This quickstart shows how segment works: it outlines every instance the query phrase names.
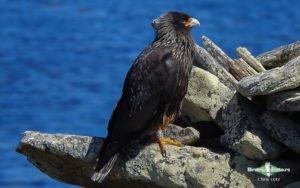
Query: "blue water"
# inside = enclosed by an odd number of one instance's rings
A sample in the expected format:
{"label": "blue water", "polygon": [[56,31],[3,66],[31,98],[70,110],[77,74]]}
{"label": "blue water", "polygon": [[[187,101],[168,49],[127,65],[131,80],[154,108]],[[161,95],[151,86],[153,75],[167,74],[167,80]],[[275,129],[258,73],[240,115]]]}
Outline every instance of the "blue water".
{"label": "blue water", "polygon": [[199,1],[135,0],[128,1],[122,0],[109,1],[105,0],[42,1],[34,0],[0,0],[0,154],[0,187],[71,187],[51,179],[32,166],[24,157],[14,151],[22,132],[30,130],[52,133],[61,133],[98,136],[104,137],[106,133],[106,125],[115,104],[120,94],[123,80],[127,71],[137,55],[153,38],[154,34],[150,25],[151,20],[169,10],[176,10],[185,12],[199,19],[202,27],[194,28],[192,34],[197,42],[201,43],[201,35],[206,35],[218,44],[230,57],[235,57],[235,48],[239,46],[245,46],[255,55],[282,45],[296,41],[300,39],[300,1],[296,0],[266,1],[203,0]]}

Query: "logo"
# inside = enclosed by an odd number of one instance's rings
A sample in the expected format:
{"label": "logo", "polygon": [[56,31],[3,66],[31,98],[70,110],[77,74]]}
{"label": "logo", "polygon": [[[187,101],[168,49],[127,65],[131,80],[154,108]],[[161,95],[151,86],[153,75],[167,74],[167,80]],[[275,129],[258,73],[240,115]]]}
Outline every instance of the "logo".
{"label": "logo", "polygon": [[275,174],[281,172],[290,172],[290,168],[280,168],[273,165],[272,166],[270,162],[266,162],[265,165],[262,166],[257,168],[248,167],[247,170],[249,172],[257,172],[268,177],[270,177]]}

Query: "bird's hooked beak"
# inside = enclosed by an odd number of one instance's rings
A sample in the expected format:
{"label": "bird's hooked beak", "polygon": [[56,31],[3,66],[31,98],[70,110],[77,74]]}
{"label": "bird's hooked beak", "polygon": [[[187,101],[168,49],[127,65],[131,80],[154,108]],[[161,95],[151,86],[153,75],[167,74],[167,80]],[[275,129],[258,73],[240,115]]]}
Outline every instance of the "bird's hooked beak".
{"label": "bird's hooked beak", "polygon": [[195,26],[200,26],[200,23],[197,19],[193,18],[189,18],[188,21],[184,21],[183,23],[185,27],[187,27],[191,28]]}

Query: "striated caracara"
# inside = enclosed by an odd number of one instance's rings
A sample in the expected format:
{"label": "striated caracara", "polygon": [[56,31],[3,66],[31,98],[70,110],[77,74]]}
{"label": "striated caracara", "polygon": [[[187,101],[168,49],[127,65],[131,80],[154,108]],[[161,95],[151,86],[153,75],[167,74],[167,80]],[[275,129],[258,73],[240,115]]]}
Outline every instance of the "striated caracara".
{"label": "striated caracara", "polygon": [[200,25],[198,20],[183,13],[171,11],[152,21],[152,26],[156,34],[154,41],[146,47],[136,59],[127,74],[125,79],[121,96],[111,116],[108,126],[108,134],[97,158],[97,163],[95,171],[91,179],[94,181],[101,183],[112,168],[120,153],[123,147],[129,144],[132,140],[137,138],[147,131],[152,131],[155,136],[155,140],[159,143],[162,153],[166,153],[164,144],[169,144],[181,146],[181,143],[163,137],[162,132],[169,124],[173,122],[180,110],[182,102],[187,90],[189,77],[192,67],[194,56],[195,46],[194,41],[189,32],[193,26]]}

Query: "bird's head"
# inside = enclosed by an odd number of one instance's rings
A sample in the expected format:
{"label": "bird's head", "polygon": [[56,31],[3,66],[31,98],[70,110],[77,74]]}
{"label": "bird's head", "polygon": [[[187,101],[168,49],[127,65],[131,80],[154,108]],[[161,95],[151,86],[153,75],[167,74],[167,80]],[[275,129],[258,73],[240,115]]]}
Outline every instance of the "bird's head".
{"label": "bird's head", "polygon": [[188,15],[184,13],[174,11],[170,11],[162,15],[156,19],[155,19],[151,22],[152,26],[157,34],[168,32],[171,30],[178,32],[185,32],[189,33],[192,27],[200,25],[200,23],[197,19],[193,18]]}

